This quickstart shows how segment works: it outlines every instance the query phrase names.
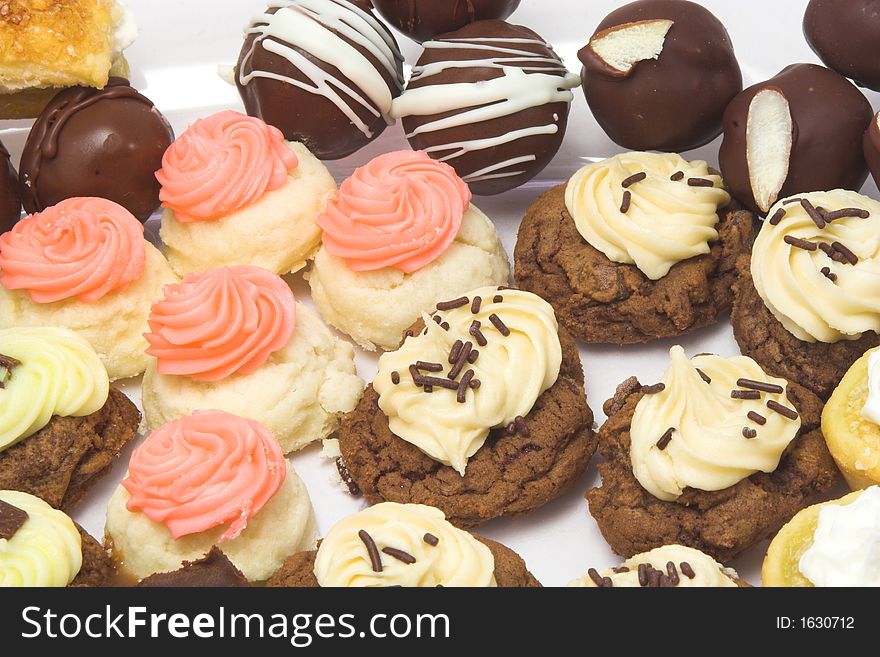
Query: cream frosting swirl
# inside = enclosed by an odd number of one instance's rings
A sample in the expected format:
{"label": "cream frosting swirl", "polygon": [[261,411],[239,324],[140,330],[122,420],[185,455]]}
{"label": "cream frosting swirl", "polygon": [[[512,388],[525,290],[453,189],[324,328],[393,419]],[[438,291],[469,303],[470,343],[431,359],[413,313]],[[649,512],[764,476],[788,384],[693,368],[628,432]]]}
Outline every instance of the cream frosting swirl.
{"label": "cream frosting swirl", "polygon": [[459,230],[471,198],[470,190],[449,165],[432,160],[426,153],[418,151],[398,151],[382,155],[356,170],[342,185],[335,199],[330,202],[325,212],[318,216],[317,221],[323,230],[323,246],[331,254],[341,258],[352,271],[369,271],[392,266],[408,274],[419,270],[442,255],[452,243]]}
{"label": "cream frosting swirl", "polygon": [[[771,472],[775,470],[786,447],[797,435],[801,425],[800,416],[788,418],[796,414],[785,394],[787,382],[783,379],[768,376],[754,360],[745,356],[725,358],[715,355],[698,355],[689,361],[680,345],[670,349],[671,365],[661,379],[664,389],[657,394],[645,394],[636,406],[630,430],[632,467],[635,477],[646,490],[659,499],[670,501],[677,499],[685,488],[712,491],[725,489],[756,472]],[[755,390],[756,386],[772,388],[773,392]]]}
{"label": "cream frosting swirl", "polygon": [[73,521],[64,513],[53,508],[38,497],[18,491],[1,490],[0,500],[27,513],[28,518],[10,539],[0,539],[0,587],[65,587],[74,580],[82,565],[82,539]]}
{"label": "cream frosting swirl", "polygon": [[[410,587],[495,587],[494,558],[488,547],[466,531],[457,528],[447,521],[442,511],[430,506],[384,502],[345,518],[334,526],[322,541],[315,560],[314,573],[321,587],[399,586]],[[376,547],[371,558],[370,542]],[[373,564],[375,559],[381,564],[378,568]]]}
{"label": "cream frosting swirl", "polygon": [[172,209],[176,220],[185,223],[217,219],[256,202],[266,193],[279,188],[287,182],[289,172],[298,167],[298,158],[286,143],[281,132],[258,119],[228,109],[198,120],[170,146],[163,156],[162,167],[155,175],[161,186],[160,196],[163,206]]}
{"label": "cream frosting swirl", "polygon": [[0,330],[0,440],[0,452],[44,428],[54,416],[87,416],[100,410],[106,402],[109,394],[109,379],[105,368],[97,354],[86,340],[68,329],[53,327],[21,327]]}
{"label": "cream frosting swirl", "polygon": [[295,299],[292,291],[282,278],[262,268],[242,265],[223,267],[185,276],[181,283],[165,286],[165,297],[153,304],[148,321],[151,332],[144,335],[150,346],[145,352],[157,359],[157,369],[161,374],[187,376],[203,381],[218,381],[234,374],[250,374],[266,362],[269,357],[288,343],[295,329]]}
{"label": "cream frosting swirl", "polygon": [[[507,426],[518,417],[528,415],[539,396],[557,381],[562,358],[556,318],[552,307],[538,296],[524,291],[485,287],[474,290],[460,299],[458,307],[436,312],[433,320],[425,317],[426,329],[422,334],[406,339],[399,349],[381,356],[373,385],[379,396],[379,406],[388,418],[391,431],[441,463],[451,466],[463,476],[469,459],[484,443],[491,429]],[[442,366],[438,371],[424,370],[418,376],[436,376],[433,394],[426,394],[414,377],[413,371],[419,361]],[[479,352],[473,364],[466,358],[471,349]],[[473,312],[477,296],[480,300],[478,311]]]}
{"label": "cream frosting swirl", "polygon": [[[755,242],[751,259],[751,273],[757,292],[777,320],[793,335],[801,341],[830,343],[857,339],[866,331],[880,331],[880,232],[880,203],[855,192],[839,190],[803,194],[779,202],[771,208]],[[807,208],[821,208],[820,217],[842,210],[855,210],[830,221],[814,220]]]}
{"label": "cream frosting swirl", "polygon": [[[613,587],[641,587],[638,568],[644,564],[668,577],[670,569],[674,572],[673,586],[680,588],[699,587],[736,587],[737,583],[732,579],[738,577],[736,572],[723,566],[708,555],[696,549],[681,545],[674,544],[656,548],[647,552],[635,555],[623,562],[621,567],[602,570],[597,572],[600,579],[609,578]],[[569,587],[598,587],[592,577],[588,575],[570,582]],[[675,568],[668,568],[671,562]]]}
{"label": "cream frosting swirl", "polygon": [[236,538],[245,528],[248,522],[272,497],[284,481],[287,473],[286,463],[277,440],[267,429],[257,422],[220,411],[196,411],[190,415],[164,425],[149,435],[131,456],[128,476],[121,482],[130,495],[126,506],[128,510],[141,512],[153,522],[164,524],[175,539],[223,525],[229,525],[218,542]]}
{"label": "cream frosting swirl", "polygon": [[11,290],[26,290],[34,303],[49,303],[74,298],[85,303],[93,303],[114,292],[122,291],[141,277],[146,265],[146,249],[142,224],[125,208],[107,199],[91,197],[76,197],[68,199],[19,221],[12,230],[0,236],[0,285]]}
{"label": "cream frosting swirl", "polygon": [[[656,280],[665,276],[675,263],[710,252],[709,243],[717,239],[718,209],[730,203],[730,196],[722,187],[721,177],[710,172],[707,163],[699,160],[690,162],[672,153],[628,152],[582,167],[567,183],[565,195],[566,206],[580,234],[588,243],[614,262],[634,265],[650,279]],[[632,176],[645,177],[633,182]]]}

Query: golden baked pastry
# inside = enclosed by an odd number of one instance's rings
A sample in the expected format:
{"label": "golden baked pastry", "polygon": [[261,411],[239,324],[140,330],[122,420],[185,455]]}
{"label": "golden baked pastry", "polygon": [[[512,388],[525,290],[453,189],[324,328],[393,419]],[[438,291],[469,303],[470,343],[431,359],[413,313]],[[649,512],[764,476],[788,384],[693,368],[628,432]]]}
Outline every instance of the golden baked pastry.
{"label": "golden baked pastry", "polygon": [[880,425],[864,417],[862,411],[868,398],[868,367],[871,354],[880,350],[876,348],[867,352],[851,366],[827,402],[822,414],[822,431],[831,454],[852,489],[862,489],[880,482]]}
{"label": "golden baked pastry", "polygon": [[20,118],[36,115],[58,89],[78,85],[104,88],[115,64],[114,74],[126,74],[127,67],[121,57],[121,51],[135,39],[136,29],[131,11],[117,0],[0,0],[0,118]]}

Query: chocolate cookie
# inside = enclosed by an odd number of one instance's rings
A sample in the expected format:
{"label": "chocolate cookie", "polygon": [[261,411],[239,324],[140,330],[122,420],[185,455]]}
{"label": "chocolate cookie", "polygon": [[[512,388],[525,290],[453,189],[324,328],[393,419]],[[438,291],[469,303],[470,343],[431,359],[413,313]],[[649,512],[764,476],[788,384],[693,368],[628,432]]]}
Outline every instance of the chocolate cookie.
{"label": "chocolate cookie", "polygon": [[723,562],[734,558],[749,547],[773,534],[816,494],[830,489],[837,480],[837,470],[824,442],[820,427],[822,403],[812,392],[795,383],[789,383],[787,397],[801,415],[801,429],[783,454],[777,469],[771,473],[756,473],[723,490],[710,492],[687,488],[676,501],[664,501],[647,492],[634,476],[630,452],[630,431],[636,406],[645,394],[638,380],[633,376],[618,387],[614,397],[603,405],[608,419],[599,432],[599,450],[605,461],[598,466],[603,483],[586,494],[590,510],[604,536],[614,551],[627,557],[670,543],[678,543],[699,549]]}
{"label": "chocolate cookie", "polygon": [[[441,509],[452,524],[467,528],[496,517],[522,514],[551,500],[583,473],[596,447],[592,412],[587,404],[583,387],[584,377],[577,348],[569,333],[560,326],[559,337],[562,349],[562,361],[557,381],[538,397],[530,413],[519,421],[515,433],[505,429],[492,429],[484,444],[468,461],[465,476],[433,459],[417,447],[391,432],[388,418],[378,405],[379,396],[372,385],[368,386],[357,408],[343,418],[339,436],[341,454],[340,473],[359,487],[370,504],[385,501],[426,504]],[[420,322],[411,329],[416,335],[425,326]]]}
{"label": "chocolate cookie", "polygon": [[115,571],[109,558],[101,545],[81,527],[77,525],[82,541],[82,565],[75,579],[70,583],[69,587],[105,587],[111,584]]}
{"label": "chocolate cookie", "polygon": [[736,340],[742,352],[755,360],[769,373],[786,378],[807,388],[824,400],[828,398],[851,365],[867,350],[880,345],[880,335],[874,332],[865,333],[857,340],[843,340],[832,343],[801,341],[793,335],[778,321],[767,307],[755,288],[751,274],[749,258],[744,256],[736,262],[740,275],[734,287],[734,301],[731,319]]}
{"label": "chocolate cookie", "polygon": [[41,430],[0,453],[0,489],[18,490],[38,496],[54,507],[69,511],[85,496],[97,480],[109,470],[122,448],[135,437],[140,420],[140,414],[136,407],[122,392],[111,387],[107,402],[99,411],[84,417],[55,417]]}
{"label": "chocolate cookie", "polygon": [[[488,547],[492,554],[495,564],[494,574],[496,582],[499,587],[540,587],[541,585],[528,569],[522,558],[512,550],[492,540],[477,536],[475,537]],[[271,587],[318,587],[319,585],[314,573],[315,562],[317,551],[308,551],[295,554],[287,559],[279,570],[265,583]]]}
{"label": "chocolate cookie", "polygon": [[736,279],[735,262],[737,257],[748,252],[756,232],[755,220],[752,214],[733,204],[719,213],[721,218],[717,227],[719,239],[710,244],[710,253],[693,257],[676,264],[659,280],[651,280],[634,265],[613,262],[582,237],[566,207],[565,197],[566,185],[561,185],[544,193],[528,210],[520,226],[514,255],[516,283],[520,288],[537,292],[553,305],[559,320],[575,337],[590,342],[622,344],[640,343],[659,338],[679,335],[712,323],[731,306],[732,286]]}

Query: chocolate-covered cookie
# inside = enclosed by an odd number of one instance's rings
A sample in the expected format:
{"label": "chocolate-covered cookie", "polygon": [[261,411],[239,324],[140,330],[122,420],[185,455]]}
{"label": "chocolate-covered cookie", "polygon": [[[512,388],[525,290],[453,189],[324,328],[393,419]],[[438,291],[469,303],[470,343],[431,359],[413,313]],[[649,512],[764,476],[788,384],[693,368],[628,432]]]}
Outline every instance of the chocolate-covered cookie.
{"label": "chocolate-covered cookie", "polygon": [[377,137],[393,122],[390,116],[391,101],[403,88],[402,56],[391,33],[366,7],[366,3],[343,0],[292,0],[285,2],[271,2],[264,12],[253,17],[245,30],[246,36],[235,71],[235,81],[247,112],[280,129],[287,140],[303,142],[319,159],[338,159],[355,152]]}
{"label": "chocolate-covered cookie", "polygon": [[373,4],[381,16],[399,30],[411,38],[419,42],[434,38],[436,35],[456,30],[478,20],[505,19],[511,15],[520,4],[520,0],[373,0]]}
{"label": "chocolate-covered cookie", "polygon": [[872,108],[864,95],[844,77],[822,66],[811,64],[792,64],[768,80],[752,86],[740,93],[728,106],[724,115],[724,137],[719,154],[719,162],[726,181],[735,197],[752,210],[765,214],[777,200],[798,193],[840,188],[858,190],[868,175],[862,148],[863,134],[871,118]]}
{"label": "chocolate-covered cookie", "polygon": [[67,198],[82,196],[104,197],[121,205],[144,222],[159,205],[159,184],[153,175],[161,166],[163,154],[174,138],[170,125],[149,99],[138,93],[124,78],[111,78],[104,89],[73,87],[57,94],[37,119],[27,139],[21,159],[21,196],[27,213],[38,212]]}
{"label": "chocolate-covered cookie", "polygon": [[880,3],[875,0],[810,0],[803,19],[803,32],[811,48],[828,67],[870,89],[880,90]]}
{"label": "chocolate-covered cookie", "polygon": [[544,39],[530,29],[496,20],[476,22],[424,44],[425,49],[415,66],[405,92],[392,105],[392,116],[401,118],[410,146],[454,167],[476,195],[498,194],[523,184],[542,171],[559,149],[565,132],[573,88],[580,82],[579,77],[568,72],[560,59]]}
{"label": "chocolate-covered cookie", "polygon": [[725,28],[712,13],[698,4],[684,0],[636,0],[610,13],[599,25],[588,43],[578,54],[583,66],[583,90],[595,118],[613,141],[632,150],[682,151],[692,149],[709,142],[721,132],[722,115],[727,104],[742,88],[742,77],[730,38]]}
{"label": "chocolate-covered cookie", "polygon": [[21,201],[19,189],[19,181],[17,173],[11,161],[9,153],[0,140],[0,233],[10,231],[21,215]]}
{"label": "chocolate-covered cookie", "polygon": [[872,120],[868,128],[863,136],[863,153],[871,173],[876,183],[880,186],[880,112]]}

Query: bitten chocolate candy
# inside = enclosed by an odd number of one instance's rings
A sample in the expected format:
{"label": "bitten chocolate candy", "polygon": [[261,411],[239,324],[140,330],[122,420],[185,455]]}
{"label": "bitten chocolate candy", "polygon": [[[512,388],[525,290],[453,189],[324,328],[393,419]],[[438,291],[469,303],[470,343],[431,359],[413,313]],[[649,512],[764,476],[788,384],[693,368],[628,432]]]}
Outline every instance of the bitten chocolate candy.
{"label": "bitten chocolate candy", "polygon": [[778,200],[798,193],[839,188],[858,190],[867,178],[867,167],[862,148],[863,135],[872,115],[871,106],[863,94],[844,77],[822,66],[810,64],[795,64],[787,67],[774,77],[744,90],[729,105],[724,116],[724,137],[719,154],[719,162],[726,182],[737,199],[754,211],[764,214]]}
{"label": "bitten chocolate candy", "polygon": [[810,0],[804,16],[803,25],[804,35],[811,48],[828,67],[868,88],[880,91],[880,2],[876,0]]}
{"label": "bitten chocolate candy", "polygon": [[876,184],[880,187],[880,114],[875,115],[863,137],[863,152],[873,178]]}
{"label": "bitten chocolate candy", "polygon": [[656,150],[676,152],[696,148],[710,141],[721,132],[721,120],[726,105],[742,88],[741,72],[727,31],[714,15],[700,5],[684,0],[638,0],[613,11],[600,23],[587,46],[580,50],[584,94],[596,120],[614,142],[633,150]]}
{"label": "bitten chocolate candy", "polygon": [[521,185],[539,173],[557,152],[564,136],[573,89],[580,83],[579,77],[568,72],[560,59],[543,38],[527,28],[496,20],[476,22],[424,44],[425,50],[414,67],[406,91],[393,103],[392,116],[401,118],[410,146],[454,167],[475,194],[497,194]]}
{"label": "bitten chocolate candy", "polygon": [[154,175],[161,166],[162,156],[175,137],[170,125],[149,99],[138,93],[124,78],[111,78],[104,89],[74,87],[61,91],[49,103],[35,123],[26,141],[21,160],[21,193],[25,210],[29,213],[38,212],[67,198],[82,196],[104,197],[121,205],[143,222],[159,207],[159,184]]}
{"label": "bitten chocolate candy", "polygon": [[337,159],[352,154],[380,135],[392,121],[390,114],[392,99],[400,94],[403,84],[402,57],[391,33],[366,7],[365,1],[329,0],[294,0],[287,2],[272,2],[265,12],[254,17],[245,30],[246,36],[235,71],[235,81],[247,112],[280,129],[287,140],[303,142],[319,159]]}
{"label": "bitten chocolate candy", "polygon": [[19,219],[21,215],[21,203],[18,176],[11,162],[9,152],[0,140],[0,234],[10,230]]}
{"label": "bitten chocolate candy", "polygon": [[411,38],[419,42],[431,39],[440,34],[456,30],[478,20],[505,19],[511,15],[520,4],[520,0],[373,0],[373,4],[380,15],[399,30]]}

